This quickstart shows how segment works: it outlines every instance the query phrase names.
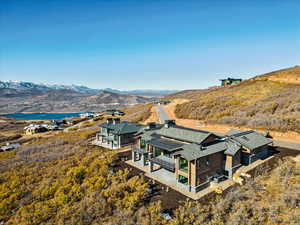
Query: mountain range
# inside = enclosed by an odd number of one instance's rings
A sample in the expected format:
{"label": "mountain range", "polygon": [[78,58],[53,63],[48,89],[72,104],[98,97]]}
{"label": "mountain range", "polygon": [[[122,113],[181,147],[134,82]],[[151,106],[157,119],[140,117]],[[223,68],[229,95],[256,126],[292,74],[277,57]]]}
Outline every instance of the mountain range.
{"label": "mountain range", "polygon": [[98,112],[107,109],[112,108],[127,107],[133,105],[142,104],[147,103],[154,100],[153,98],[145,97],[134,95],[130,95],[118,94],[106,91],[103,91],[95,95],[91,94],[87,94],[81,93],[71,90],[63,89],[57,90],[51,90],[40,93],[39,92],[29,95],[15,96],[15,92],[13,95],[9,94],[9,97],[0,95],[0,113],[34,112],[80,112],[93,111]]}
{"label": "mountain range", "polygon": [[38,84],[30,82],[18,81],[0,81],[0,96],[2,95],[11,96],[15,96],[21,94],[29,95],[40,94],[47,91],[54,90],[70,90],[78,92],[84,94],[97,94],[106,91],[113,93],[119,94],[140,95],[140,96],[155,97],[163,96],[178,92],[177,90],[134,90],[126,91],[108,88],[102,89],[95,89],[91,88],[81,85],[73,85],[75,84],[70,85],[48,84]]}
{"label": "mountain range", "polygon": [[[148,96],[157,95],[164,92],[151,91],[141,91],[146,96],[142,96],[135,94],[131,94],[131,91],[126,92],[110,89],[92,89],[84,86],[72,85],[55,85],[37,84],[29,82],[20,82],[12,81],[4,82],[0,81],[0,113],[32,112],[73,112],[96,111],[101,111],[110,108],[126,107],[133,105],[147,103],[156,99]],[[134,91],[134,93],[139,93],[138,91]]]}

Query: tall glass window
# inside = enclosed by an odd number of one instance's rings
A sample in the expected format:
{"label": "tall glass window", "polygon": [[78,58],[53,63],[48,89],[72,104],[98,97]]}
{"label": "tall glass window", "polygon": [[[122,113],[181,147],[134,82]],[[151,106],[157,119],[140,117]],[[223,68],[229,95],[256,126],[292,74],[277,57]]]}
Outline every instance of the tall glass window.
{"label": "tall glass window", "polygon": [[188,161],[185,159],[180,157],[179,160],[179,170],[184,171],[182,172],[187,172],[188,170]]}
{"label": "tall glass window", "polygon": [[155,157],[161,155],[161,154],[163,151],[163,150],[157,147],[154,147],[154,153]]}
{"label": "tall glass window", "polygon": [[141,139],[140,143],[140,147],[141,149],[145,149],[146,147],[146,141],[143,139]]}

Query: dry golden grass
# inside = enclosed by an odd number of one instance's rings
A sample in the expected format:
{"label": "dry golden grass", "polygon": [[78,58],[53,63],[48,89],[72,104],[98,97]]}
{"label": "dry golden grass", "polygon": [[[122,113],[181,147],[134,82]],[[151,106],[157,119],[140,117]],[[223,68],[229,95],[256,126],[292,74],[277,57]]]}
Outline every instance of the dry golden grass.
{"label": "dry golden grass", "polygon": [[300,66],[294,66],[296,67],[281,70],[272,72],[256,78],[257,79],[265,79],[273,81],[283,82],[285,83],[300,84]]}
{"label": "dry golden grass", "polygon": [[146,104],[136,105],[134,106],[121,109],[121,110],[125,112],[126,115],[121,119],[126,120],[132,122],[141,122],[141,123],[147,120],[151,115],[151,111],[153,104],[149,103],[150,104]]}

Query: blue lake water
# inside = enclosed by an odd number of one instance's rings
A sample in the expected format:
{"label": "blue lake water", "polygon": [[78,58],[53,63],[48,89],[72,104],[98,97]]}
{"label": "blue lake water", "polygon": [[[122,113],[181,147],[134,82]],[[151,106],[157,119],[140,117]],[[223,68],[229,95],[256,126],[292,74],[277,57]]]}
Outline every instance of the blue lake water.
{"label": "blue lake water", "polygon": [[78,117],[81,112],[77,113],[18,113],[6,114],[2,114],[2,116],[11,117],[11,118],[29,120],[40,120],[57,119],[63,119],[67,117]]}

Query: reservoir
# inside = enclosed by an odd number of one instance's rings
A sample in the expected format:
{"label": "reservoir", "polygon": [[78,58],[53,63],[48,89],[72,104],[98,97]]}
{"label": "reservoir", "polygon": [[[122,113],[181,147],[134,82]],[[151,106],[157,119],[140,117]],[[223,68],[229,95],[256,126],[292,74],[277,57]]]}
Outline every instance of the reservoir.
{"label": "reservoir", "polygon": [[67,117],[77,117],[83,112],[80,112],[76,113],[17,113],[7,114],[3,114],[0,116],[4,116],[17,119],[30,120],[46,120],[59,119],[63,119]]}

